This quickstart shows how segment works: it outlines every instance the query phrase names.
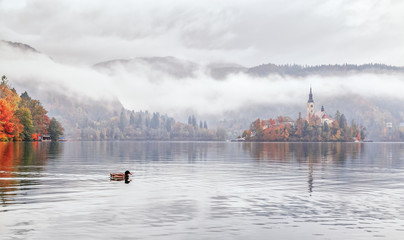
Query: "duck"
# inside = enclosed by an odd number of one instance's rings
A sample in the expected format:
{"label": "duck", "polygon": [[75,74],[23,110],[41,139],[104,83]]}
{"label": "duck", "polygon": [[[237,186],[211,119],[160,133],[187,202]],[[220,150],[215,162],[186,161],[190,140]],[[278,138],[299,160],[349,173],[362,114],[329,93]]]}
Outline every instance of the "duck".
{"label": "duck", "polygon": [[129,179],[129,175],[133,175],[132,174],[129,170],[126,170],[125,173],[110,173],[110,180],[120,181],[124,180],[127,181]]}

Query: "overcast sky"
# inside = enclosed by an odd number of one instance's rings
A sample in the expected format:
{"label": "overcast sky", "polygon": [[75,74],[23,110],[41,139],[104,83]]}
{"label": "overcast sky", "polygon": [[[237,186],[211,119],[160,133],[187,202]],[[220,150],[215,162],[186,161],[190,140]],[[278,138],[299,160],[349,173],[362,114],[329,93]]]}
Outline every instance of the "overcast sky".
{"label": "overcast sky", "polygon": [[238,63],[248,67],[266,63],[285,64],[344,64],[381,63],[404,66],[404,1],[362,0],[224,0],[220,1],[150,0],[123,0],[117,1],[95,0],[0,0],[0,39],[28,44],[44,54],[31,53],[11,48],[0,41],[0,75],[6,74],[19,91],[29,90],[29,85],[66,94],[80,95],[104,99],[110,97],[117,97],[127,109],[146,110],[186,116],[190,113],[217,115],[227,111],[236,111],[246,105],[257,104],[280,103],[298,106],[304,111],[310,85],[315,90],[316,101],[333,95],[352,92],[365,97],[382,96],[404,98],[402,91],[404,87],[403,74],[356,74],[345,77],[337,76],[310,76],[303,78],[284,77],[275,75],[262,79],[241,73],[231,75],[220,81],[213,79],[202,67],[197,69],[191,77],[180,79],[149,66],[138,65],[130,70],[117,65],[113,74],[106,74],[89,67],[102,61],[135,57],[171,56],[195,62],[200,66],[211,63]]}
{"label": "overcast sky", "polygon": [[230,0],[215,1],[155,0],[122,0],[118,1],[102,0],[17,0],[0,0],[0,39],[26,43],[62,63],[90,65],[105,60],[143,56],[173,56],[201,63],[214,62],[235,62],[249,67],[264,63],[332,64],[337,63],[354,63],[358,64],[376,62],[404,66],[404,1],[398,0]]}

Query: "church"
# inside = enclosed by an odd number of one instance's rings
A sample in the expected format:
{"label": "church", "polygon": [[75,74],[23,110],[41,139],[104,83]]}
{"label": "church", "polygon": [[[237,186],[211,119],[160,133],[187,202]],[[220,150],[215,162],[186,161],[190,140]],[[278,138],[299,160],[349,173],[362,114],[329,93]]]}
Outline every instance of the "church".
{"label": "church", "polygon": [[324,109],[324,106],[322,106],[320,111],[315,112],[315,103],[313,97],[312,90],[311,86],[310,88],[309,99],[307,103],[307,106],[306,115],[307,113],[306,120],[309,122],[315,121],[319,119],[320,121],[320,125],[323,126],[325,122],[329,125],[333,123],[335,120],[326,113]]}

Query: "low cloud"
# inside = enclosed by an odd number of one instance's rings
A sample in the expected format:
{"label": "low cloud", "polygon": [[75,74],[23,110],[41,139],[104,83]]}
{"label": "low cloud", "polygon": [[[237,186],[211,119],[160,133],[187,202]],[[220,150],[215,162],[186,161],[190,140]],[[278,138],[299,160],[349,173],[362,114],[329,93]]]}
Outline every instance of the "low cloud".
{"label": "low cloud", "polygon": [[402,92],[404,88],[404,76],[397,74],[393,75],[383,74],[361,74],[338,76],[285,77],[277,75],[273,75],[263,78],[250,76],[244,73],[231,74],[222,80],[217,80],[211,77],[202,64],[191,74],[182,78],[178,78],[158,70],[147,64],[137,65],[128,70],[121,64],[115,64],[107,71],[99,71],[91,67],[79,67],[55,62],[50,58],[42,54],[11,47],[6,44],[0,44],[0,58],[1,74],[7,75],[12,85],[16,86],[20,93],[31,88],[54,91],[74,97],[83,96],[98,99],[109,99],[118,98],[126,108],[136,110],[146,110],[177,115],[183,115],[187,113],[194,113],[200,115],[220,115],[229,111],[235,111],[247,105],[266,104],[270,105],[279,104],[301,105],[301,103],[307,101],[309,86],[313,87],[316,101],[320,102],[324,99],[349,93],[358,94],[366,98],[381,97],[404,99]]}

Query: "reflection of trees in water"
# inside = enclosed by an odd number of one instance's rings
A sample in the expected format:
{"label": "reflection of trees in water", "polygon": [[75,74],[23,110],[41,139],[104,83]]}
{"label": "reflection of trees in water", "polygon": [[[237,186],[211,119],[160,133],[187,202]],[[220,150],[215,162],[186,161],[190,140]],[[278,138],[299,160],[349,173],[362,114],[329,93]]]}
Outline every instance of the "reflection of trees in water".
{"label": "reflection of trees in water", "polygon": [[324,163],[329,163],[339,165],[344,165],[349,158],[352,162],[359,157],[357,156],[365,153],[364,144],[358,143],[306,143],[302,142],[294,143],[289,143],[285,142],[281,143],[272,142],[270,143],[245,143],[243,147],[244,151],[248,152],[255,159],[259,161],[278,162],[287,162],[303,164],[307,164],[307,176],[308,190],[310,194],[313,192],[314,174],[317,165],[320,165]]}
{"label": "reflection of trees in water", "polygon": [[[120,142],[88,142],[80,143],[75,147],[77,155],[92,160],[97,156],[103,157],[105,156],[109,156],[120,161],[130,161],[134,160],[141,161],[170,161],[174,159],[187,159],[191,162],[198,160],[203,160],[207,158],[208,152],[212,147],[211,145],[217,143],[207,142],[166,142],[152,141],[148,142],[138,141],[140,142],[132,141],[126,142],[122,141]],[[88,152],[92,153],[87,156]]]}
{"label": "reflection of trees in water", "polygon": [[[44,143],[42,142],[0,142],[0,178],[5,178],[0,180],[0,196],[2,204],[5,204],[11,200],[10,192],[18,190],[20,186],[35,185],[39,181],[30,179],[24,179],[24,177],[29,178],[33,178],[37,173],[42,171],[42,167],[46,165],[51,158],[49,156],[51,152],[52,157],[57,157],[63,149],[58,142],[53,143],[49,142]],[[21,180],[15,180],[14,177],[21,177]]]}
{"label": "reflection of trees in water", "polygon": [[15,149],[14,147],[14,143],[12,143],[0,142],[0,178],[5,178],[0,180],[0,198],[3,205],[7,203],[8,201],[7,197],[9,196],[8,192],[16,191],[18,188],[17,189],[18,181],[13,179],[12,180],[13,175],[15,162],[14,161],[14,153]]}
{"label": "reflection of trees in water", "polygon": [[280,143],[273,142],[269,143],[260,143],[253,142],[249,143],[245,143],[243,146],[244,151],[248,151],[251,157],[257,160],[277,161],[281,162],[288,161],[295,161],[299,163],[312,162],[310,163],[331,162],[338,164],[344,164],[349,159],[356,159],[358,154],[364,153],[364,150],[361,143],[326,143],[322,142],[316,143],[305,143],[301,142],[293,143],[284,142]]}

